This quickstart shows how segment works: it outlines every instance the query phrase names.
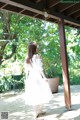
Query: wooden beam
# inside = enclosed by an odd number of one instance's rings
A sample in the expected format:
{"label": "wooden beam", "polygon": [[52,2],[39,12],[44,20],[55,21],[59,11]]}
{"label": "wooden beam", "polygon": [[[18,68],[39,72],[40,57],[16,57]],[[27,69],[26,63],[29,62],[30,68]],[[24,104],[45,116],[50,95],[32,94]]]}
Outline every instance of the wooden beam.
{"label": "wooden beam", "polygon": [[80,15],[77,15],[76,18],[79,18],[80,16]]}
{"label": "wooden beam", "polygon": [[78,19],[76,18],[80,17],[80,13],[79,15],[80,11],[79,11],[73,15],[73,18]]}
{"label": "wooden beam", "polygon": [[74,6],[73,6],[66,11],[67,16],[69,16],[75,13],[80,10],[80,4],[77,5],[77,4]]}
{"label": "wooden beam", "polygon": [[22,8],[20,8],[16,6],[14,6],[14,7],[10,5],[7,5],[3,8],[7,10],[8,10],[19,13],[21,10],[22,12]]}
{"label": "wooden beam", "polygon": [[[3,4],[4,3],[8,4],[12,6],[16,6],[20,8],[25,9],[31,11],[32,11],[39,14],[43,14],[43,11],[37,9],[39,9],[40,8],[38,4],[38,6],[36,5],[33,6],[36,6],[36,9],[31,6],[25,5],[22,4],[22,2],[22,1],[15,2],[8,0],[0,0]],[[21,2],[21,3],[17,3],[20,2]],[[34,4],[30,4],[32,5]],[[28,3],[28,2],[27,1],[27,3]],[[42,8],[42,7],[41,6],[41,8]]]}
{"label": "wooden beam", "polygon": [[79,11],[80,11],[80,7],[79,9],[76,9],[76,10],[69,13],[68,16],[69,16]]}
{"label": "wooden beam", "polygon": [[53,18],[58,19],[58,20],[62,17],[64,20],[64,22],[74,25],[79,27],[80,25],[80,21],[77,20],[68,16],[63,15],[62,13],[56,12],[53,10],[51,10],[49,14],[50,17]]}
{"label": "wooden beam", "polygon": [[1,9],[2,9],[6,6],[8,5],[6,4],[5,4],[1,7],[0,8]]}
{"label": "wooden beam", "polygon": [[22,13],[26,10],[24,9],[19,12],[20,13]]}
{"label": "wooden beam", "polygon": [[60,44],[61,55],[62,67],[63,80],[64,86],[64,94],[65,102],[65,106],[68,108],[66,109],[70,109],[71,105],[71,101],[70,90],[69,75],[68,68],[67,53],[66,46],[66,40],[65,36],[64,23],[63,19],[60,19],[58,24],[59,26],[59,30]]}
{"label": "wooden beam", "polygon": [[34,3],[38,3],[42,1],[43,0],[29,0]]}
{"label": "wooden beam", "polygon": [[[11,5],[12,8],[9,9],[9,11],[13,10],[13,11],[18,13],[19,12],[21,11],[16,12],[18,11],[13,9],[15,9],[15,6],[17,6],[17,7],[22,9],[23,11],[23,9],[26,10],[27,10],[36,14],[41,14],[39,15],[43,16],[44,19],[43,12],[43,6],[44,8],[43,4],[37,4],[39,5],[29,2],[31,1],[27,0],[27,2],[24,0],[21,1],[21,0],[16,1],[18,0],[11,1],[9,0],[0,0],[1,2],[6,4]],[[54,19],[59,20],[61,16],[66,22],[67,22],[73,25],[80,26],[80,21],[73,18],[69,17],[58,11],[59,12],[57,12],[51,8],[52,9],[50,9],[48,14],[50,15],[48,16]],[[6,8],[7,6],[2,9],[5,9],[6,11]],[[25,12],[21,13],[24,14],[24,13]],[[14,2],[15,1],[17,2]]]}
{"label": "wooden beam", "polygon": [[64,5],[60,10],[60,12],[62,12],[70,8],[76,4],[72,4],[70,5],[65,5],[67,6]]}
{"label": "wooden beam", "polygon": [[36,18],[35,17],[39,15],[40,14],[36,14],[32,17]]}
{"label": "wooden beam", "polygon": [[31,12],[27,10],[26,10],[21,13],[29,16],[33,16],[32,17],[36,14],[33,12]]}
{"label": "wooden beam", "polygon": [[51,8],[60,3],[60,1],[58,0],[51,0],[49,1],[48,2],[48,8]]}

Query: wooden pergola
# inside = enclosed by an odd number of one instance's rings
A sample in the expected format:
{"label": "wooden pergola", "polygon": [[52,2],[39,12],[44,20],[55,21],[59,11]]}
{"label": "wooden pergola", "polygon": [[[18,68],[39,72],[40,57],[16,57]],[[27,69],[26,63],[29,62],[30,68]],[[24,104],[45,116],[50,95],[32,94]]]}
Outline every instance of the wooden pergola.
{"label": "wooden pergola", "polygon": [[65,105],[69,110],[71,106],[71,102],[70,87],[69,77],[68,66],[67,55],[66,46],[65,31],[64,27],[65,25],[77,28],[79,29],[80,27],[80,0],[0,0],[0,9],[2,9],[17,13],[33,17],[52,22],[57,23],[59,27],[60,46],[61,53],[62,69],[63,76],[64,90]]}

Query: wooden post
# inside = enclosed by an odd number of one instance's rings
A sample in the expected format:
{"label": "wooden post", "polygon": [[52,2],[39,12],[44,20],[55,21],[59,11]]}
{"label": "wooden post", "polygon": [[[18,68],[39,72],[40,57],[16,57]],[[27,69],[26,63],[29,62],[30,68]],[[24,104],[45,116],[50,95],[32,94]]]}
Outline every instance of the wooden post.
{"label": "wooden post", "polygon": [[62,67],[63,80],[64,88],[64,94],[65,104],[68,110],[69,108],[70,110],[71,105],[71,101],[70,88],[69,77],[68,66],[67,55],[66,44],[65,33],[64,24],[64,20],[62,19],[60,19],[59,22],[58,26],[59,24],[59,30],[60,44],[61,55]]}

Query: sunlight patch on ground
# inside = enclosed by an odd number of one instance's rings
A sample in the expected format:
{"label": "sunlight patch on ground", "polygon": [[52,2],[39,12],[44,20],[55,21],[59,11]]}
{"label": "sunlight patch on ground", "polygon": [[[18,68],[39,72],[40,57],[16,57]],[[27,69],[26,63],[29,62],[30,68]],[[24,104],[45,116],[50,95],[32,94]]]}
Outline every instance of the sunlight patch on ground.
{"label": "sunlight patch on ground", "polygon": [[[69,111],[65,113],[63,113],[63,115],[59,118],[60,120],[64,119],[67,120],[65,119],[69,120],[71,119],[72,120],[76,120],[74,119],[80,115],[80,110],[78,111]],[[76,114],[75,115],[75,113],[76,113]]]}
{"label": "sunlight patch on ground", "polygon": [[8,102],[10,102],[15,101],[20,98],[20,99],[24,100],[24,95],[13,95],[11,96],[7,96],[5,100],[3,101]]}
{"label": "sunlight patch on ground", "polygon": [[25,114],[21,112],[13,112],[15,113],[11,113],[11,115],[20,116],[20,114],[23,115]]}
{"label": "sunlight patch on ground", "polygon": [[45,119],[44,117],[40,117],[39,119],[50,120],[59,120],[57,118],[58,114],[53,114],[55,115],[49,115],[45,116]]}

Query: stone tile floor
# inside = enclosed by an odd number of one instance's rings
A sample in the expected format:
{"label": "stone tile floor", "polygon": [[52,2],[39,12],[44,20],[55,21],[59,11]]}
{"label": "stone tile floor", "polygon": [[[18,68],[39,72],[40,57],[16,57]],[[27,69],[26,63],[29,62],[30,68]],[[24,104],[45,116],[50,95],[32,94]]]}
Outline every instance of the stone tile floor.
{"label": "stone tile floor", "polygon": [[[34,112],[32,108],[32,107],[25,105],[24,98],[24,92],[21,92],[14,94],[12,90],[12,92],[9,92],[5,94],[0,94],[0,113],[1,115],[3,111],[4,112],[8,112],[8,120],[80,120],[80,85],[74,85],[70,87],[71,89],[71,100],[72,106],[70,111],[69,111],[65,108],[64,97],[64,91],[63,86],[59,86],[59,92],[55,94],[53,94],[53,99],[49,102],[51,103],[46,104],[43,106],[43,110],[46,111],[46,114],[39,117],[40,118],[35,119],[34,116]],[[0,114],[0,119],[0,120],[4,120],[3,119]]]}

